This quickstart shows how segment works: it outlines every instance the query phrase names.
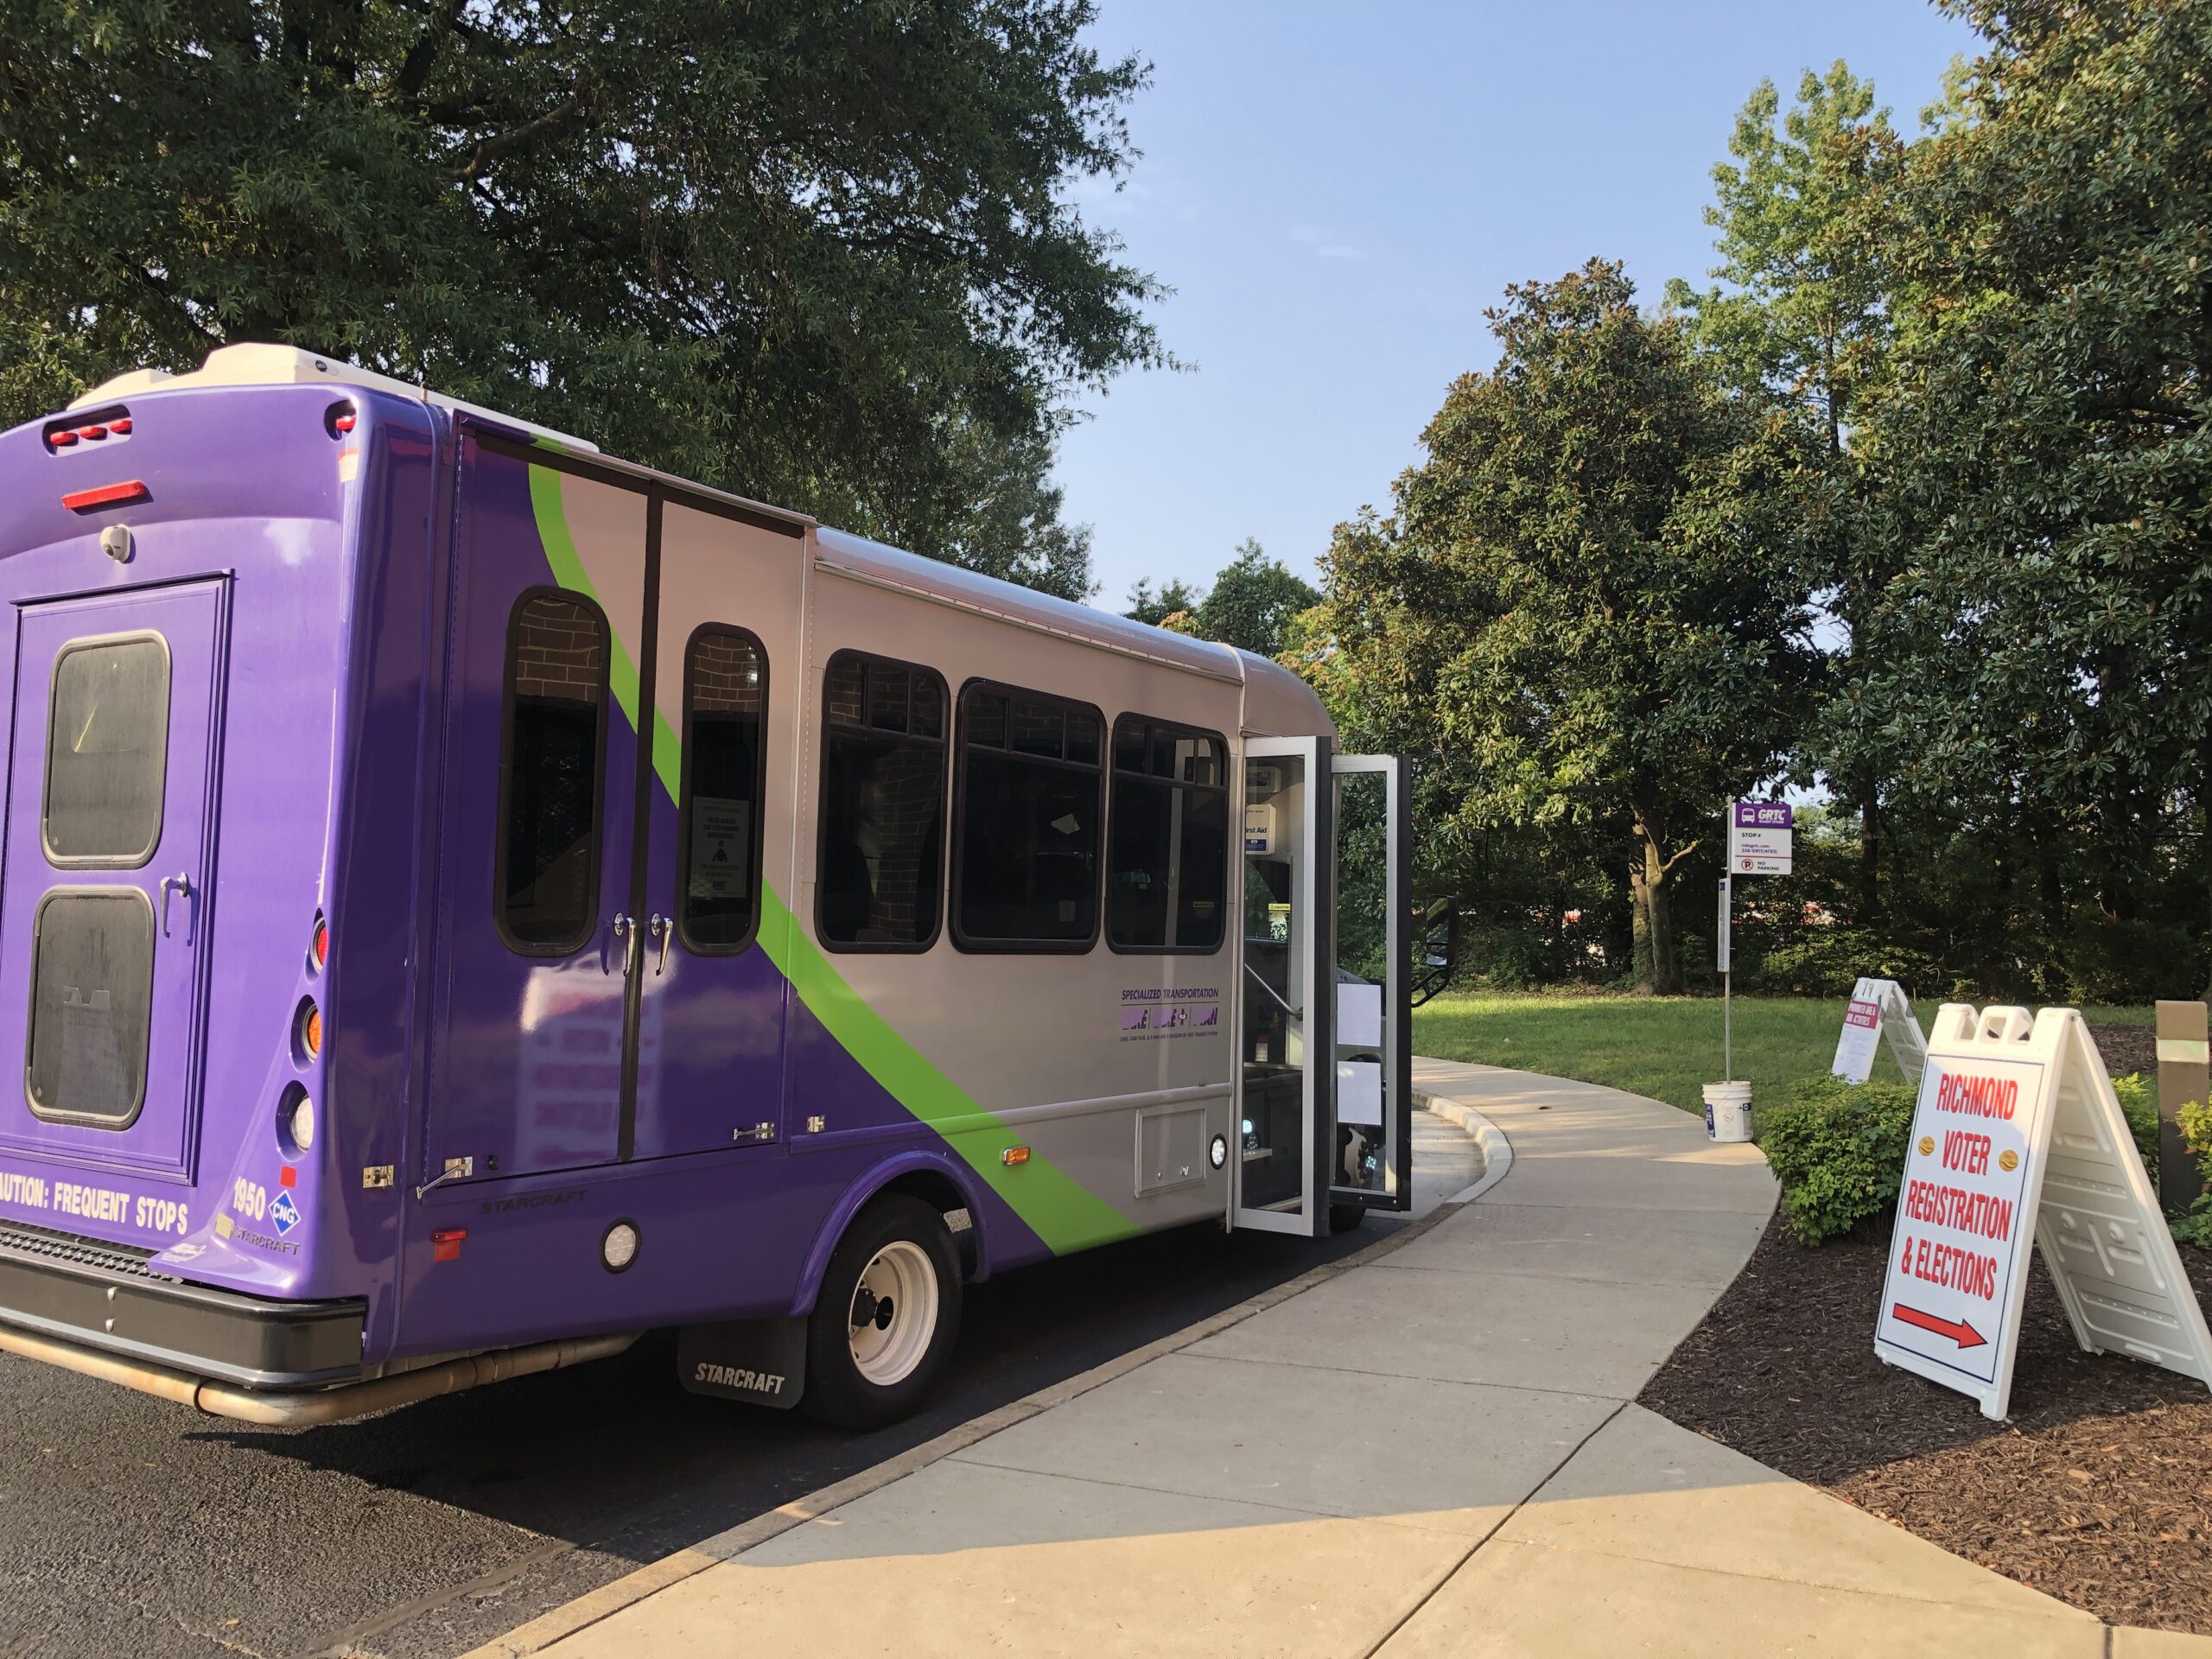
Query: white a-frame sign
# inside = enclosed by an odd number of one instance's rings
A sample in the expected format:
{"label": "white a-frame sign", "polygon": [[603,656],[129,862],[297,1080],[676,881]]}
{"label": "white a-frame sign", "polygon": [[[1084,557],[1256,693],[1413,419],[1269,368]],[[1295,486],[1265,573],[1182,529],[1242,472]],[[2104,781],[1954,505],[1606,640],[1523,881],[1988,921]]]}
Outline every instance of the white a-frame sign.
{"label": "white a-frame sign", "polygon": [[2212,1340],[2103,1065],[2077,1010],[2050,1007],[2032,1018],[2024,1008],[1946,1004],[1937,1014],[1919,1091],[1874,1344],[1879,1358],[1974,1396],[1991,1420],[2006,1416],[2033,1242],[2052,1274],[2076,1338],[2087,1351],[2123,1353],[2212,1383]]}

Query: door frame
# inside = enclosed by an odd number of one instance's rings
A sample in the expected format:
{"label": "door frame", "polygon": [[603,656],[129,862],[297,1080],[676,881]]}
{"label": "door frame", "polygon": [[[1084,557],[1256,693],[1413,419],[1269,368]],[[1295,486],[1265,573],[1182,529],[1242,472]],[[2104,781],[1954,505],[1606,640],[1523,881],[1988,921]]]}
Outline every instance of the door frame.
{"label": "door frame", "polygon": [[[1391,1132],[1392,1179],[1385,1192],[1332,1185],[1329,1200],[1389,1211],[1407,1211],[1412,1208],[1410,893],[1411,890],[1411,830],[1408,766],[1404,756],[1336,754],[1331,763],[1332,781],[1347,775],[1382,773],[1386,780],[1386,976],[1383,1001],[1384,1109]],[[1333,879],[1339,870],[1332,838],[1330,871]],[[1331,1169],[1333,1173],[1334,1134],[1331,1134]]]}
{"label": "door frame", "polygon": [[[10,692],[21,683],[26,626],[38,616],[66,611],[87,616],[204,592],[209,601],[209,671],[205,729],[186,736],[196,741],[200,786],[202,808],[190,875],[199,883],[184,905],[191,1003],[181,1039],[184,1076],[179,1127],[181,1152],[174,1160],[90,1147],[60,1151],[10,1130],[0,1140],[7,1149],[58,1158],[84,1168],[188,1186],[197,1185],[201,1159],[200,1129],[205,1106],[207,1052],[211,1020],[212,933],[215,911],[235,572],[219,566],[131,585],[25,597],[7,605],[6,658]],[[34,916],[26,945],[35,953],[37,915],[54,890],[136,889],[155,910],[156,964],[162,946],[158,899],[146,892],[168,834],[168,795],[181,775],[175,696],[175,642],[154,624],[135,624],[102,631],[118,636],[151,631],[162,639],[169,663],[171,701],[163,774],[164,823],[154,849],[137,866],[44,863],[53,880],[25,899]],[[7,770],[0,774],[0,830],[12,827],[8,806],[19,744],[20,701],[10,705]],[[49,756],[44,724],[35,736],[41,844]],[[16,1090],[28,1103],[29,1004],[25,1002],[21,1029],[27,1046],[16,1063]],[[50,720],[58,656],[46,669],[45,720]],[[155,1086],[149,1030],[148,1092]],[[35,961],[27,957],[24,964],[28,993]],[[127,1126],[134,1128],[144,1113],[143,1097]],[[41,1123],[71,1123],[76,1120],[40,1116]],[[5,868],[4,838],[0,838],[0,868]],[[88,874],[121,879],[86,882]]]}
{"label": "door frame", "polygon": [[[1234,913],[1239,918],[1231,1015],[1236,1042],[1232,1104],[1235,1126],[1228,1198],[1229,1226],[1313,1237],[1327,1230],[1327,1204],[1319,1173],[1328,1168],[1334,1128],[1333,993],[1321,980],[1325,966],[1332,975],[1334,881],[1323,874],[1333,835],[1332,740],[1319,734],[1287,737],[1245,736],[1238,755],[1236,800],[1239,850]],[[1305,852],[1295,882],[1295,900],[1309,920],[1296,947],[1304,963],[1305,1007],[1293,1013],[1298,1021],[1302,1049],[1300,1209],[1294,1212],[1246,1207],[1243,1202],[1244,1013],[1249,969],[1245,955],[1243,844],[1241,829],[1246,800],[1246,766],[1250,760],[1298,758],[1306,764],[1305,812],[1299,830]]]}

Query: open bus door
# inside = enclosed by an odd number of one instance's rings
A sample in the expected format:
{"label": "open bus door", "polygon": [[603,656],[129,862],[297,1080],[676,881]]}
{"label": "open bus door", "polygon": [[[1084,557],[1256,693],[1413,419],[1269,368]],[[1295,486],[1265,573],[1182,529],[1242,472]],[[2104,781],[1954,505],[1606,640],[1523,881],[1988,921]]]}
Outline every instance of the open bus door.
{"label": "open bus door", "polygon": [[1403,1210],[1411,1206],[1410,960],[1406,935],[1410,855],[1403,762],[1395,757],[1334,755],[1326,738],[1252,739],[1245,745],[1242,959],[1236,998],[1237,1144],[1232,1157],[1230,1225],[1311,1236],[1351,1223],[1363,1208]]}

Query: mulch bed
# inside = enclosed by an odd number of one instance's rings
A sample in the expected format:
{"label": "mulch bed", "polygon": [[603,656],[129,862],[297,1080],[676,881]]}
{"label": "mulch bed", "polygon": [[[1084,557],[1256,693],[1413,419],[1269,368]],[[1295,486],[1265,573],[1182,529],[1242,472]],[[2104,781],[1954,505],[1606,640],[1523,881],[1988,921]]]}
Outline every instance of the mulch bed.
{"label": "mulch bed", "polygon": [[2156,1027],[2150,1026],[2094,1025],[2088,1027],[2105,1062],[2109,1074],[2116,1077],[2135,1071],[2155,1080],[2157,1075]]}
{"label": "mulch bed", "polygon": [[[1886,1217],[1810,1250],[1771,1224],[1741,1274],[1643,1390],[1640,1402],[1666,1417],[1999,1573],[2113,1623],[2212,1633],[2212,1395],[2202,1383],[2120,1357],[2081,1351],[2039,1255],[2031,1268],[2007,1423],[1990,1423],[1969,1398],[1876,1360],[1872,1338],[1886,1266],[1891,1224]],[[2212,1252],[2185,1247],[2179,1252],[2202,1305],[2212,1306]],[[2096,1033],[2112,1072],[2155,1069],[2109,1041],[2107,1027]]]}

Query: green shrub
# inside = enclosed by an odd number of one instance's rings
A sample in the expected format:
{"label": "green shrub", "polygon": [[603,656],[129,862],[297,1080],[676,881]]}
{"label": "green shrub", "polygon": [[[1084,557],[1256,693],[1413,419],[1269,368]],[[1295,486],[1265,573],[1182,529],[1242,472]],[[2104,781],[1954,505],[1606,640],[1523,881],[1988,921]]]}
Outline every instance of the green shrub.
{"label": "green shrub", "polygon": [[1844,1233],[1892,1205],[1898,1194],[1906,1158],[1916,1091],[1904,1084],[1871,1083],[1856,1086],[1834,1077],[1799,1081],[1783,1104],[1758,1113],[1757,1139],[1782,1185],[1781,1212],[1792,1235],[1808,1247]]}
{"label": "green shrub", "polygon": [[2171,1224],[2174,1236],[2182,1242],[2212,1249],[2212,1105],[2193,1101],[2182,1106],[2177,1116],[2182,1136],[2189,1150],[2196,1156],[2208,1190],[2198,1196],[2187,1217],[2175,1218]]}

